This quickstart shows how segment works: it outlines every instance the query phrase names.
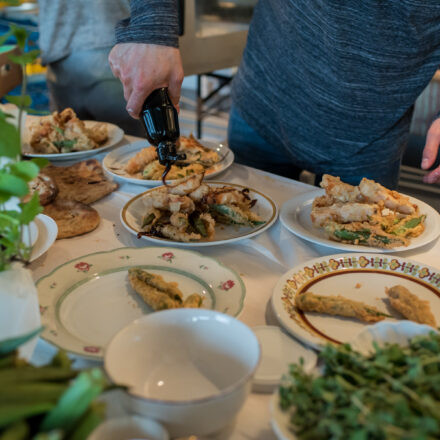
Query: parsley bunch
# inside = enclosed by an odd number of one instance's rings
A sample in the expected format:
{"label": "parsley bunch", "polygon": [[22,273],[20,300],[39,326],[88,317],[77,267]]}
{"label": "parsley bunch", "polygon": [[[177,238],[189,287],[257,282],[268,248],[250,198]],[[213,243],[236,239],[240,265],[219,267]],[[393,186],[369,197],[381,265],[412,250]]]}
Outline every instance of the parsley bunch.
{"label": "parsley bunch", "polygon": [[396,344],[389,344],[381,348],[376,345],[374,354],[366,356],[356,352],[347,344],[338,347],[329,345],[318,356],[323,364],[323,374],[319,376],[305,373],[302,365],[292,365],[279,390],[280,405],[283,410],[291,412],[291,429],[300,440],[342,439],[349,440],[428,440],[440,438],[440,334],[432,332],[431,334],[416,337],[411,340],[408,347],[402,347]]}

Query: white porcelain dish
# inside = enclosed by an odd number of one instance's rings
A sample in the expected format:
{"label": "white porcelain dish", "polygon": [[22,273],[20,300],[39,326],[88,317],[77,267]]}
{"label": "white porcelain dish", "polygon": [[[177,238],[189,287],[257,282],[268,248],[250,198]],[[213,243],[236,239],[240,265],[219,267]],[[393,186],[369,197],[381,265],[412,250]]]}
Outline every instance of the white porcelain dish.
{"label": "white porcelain dish", "polygon": [[200,309],[172,309],[145,316],[128,325],[113,338],[106,349],[104,363],[106,372],[115,383],[128,386],[131,393],[127,403],[131,411],[157,420],[164,425],[172,437],[195,435],[202,436],[218,432],[231,423],[243,404],[250,390],[251,382],[260,358],[260,348],[257,339],[251,329],[236,319],[218,312]]}
{"label": "white porcelain dish", "polygon": [[413,238],[408,246],[402,246],[390,249],[377,248],[358,245],[353,245],[330,240],[326,235],[323,229],[315,227],[312,223],[310,217],[313,201],[315,198],[324,194],[324,190],[317,190],[298,195],[284,203],[280,212],[280,220],[284,227],[294,234],[312,243],[340,250],[355,252],[393,253],[415,249],[430,243],[440,236],[440,214],[428,204],[409,196],[410,202],[419,205],[421,213],[426,215],[425,226],[425,230],[420,236]]}
{"label": "white porcelain dish", "polygon": [[287,373],[287,366],[292,363],[298,363],[303,358],[305,371],[310,371],[316,366],[317,356],[314,351],[302,345],[294,339],[286,334],[277,326],[269,326],[263,325],[252,328],[259,341],[262,352],[260,363],[254,377],[253,384],[253,391],[267,393],[272,393],[275,388],[279,385],[283,374]]}
{"label": "white porcelain dish", "polygon": [[[426,325],[422,325],[409,321],[402,321],[398,322],[381,322],[368,326],[363,329],[353,338],[349,342],[354,349],[364,354],[370,353],[373,349],[373,341],[380,346],[390,343],[396,343],[402,346],[407,346],[409,340],[416,336],[427,334],[435,330],[431,327]],[[270,402],[271,424],[273,430],[278,440],[297,440],[297,437],[289,430],[290,420],[290,416],[288,411],[282,411],[279,406],[279,396],[277,390],[273,395]]]}
{"label": "white porcelain dish", "polygon": [[57,224],[55,222],[52,218],[43,214],[39,214],[35,219],[34,222],[38,230],[38,236],[33,246],[30,258],[31,262],[35,260],[45,253],[53,244],[55,242],[58,232]]}
{"label": "white porcelain dish", "polygon": [[288,331],[303,342],[317,349],[329,342],[338,343],[348,342],[352,337],[369,325],[358,320],[309,312],[303,313],[297,310],[294,304],[294,299],[297,294],[307,291],[322,295],[341,295],[347,298],[360,301],[375,307],[395,318],[386,318],[387,321],[402,320],[402,316],[387,305],[385,288],[400,284],[407,288],[422,299],[428,301],[432,312],[438,324],[440,324],[440,270],[405,258],[390,255],[370,254],[357,254],[349,253],[316,258],[301,264],[288,271],[278,281],[272,296],[272,305],[281,325]]}
{"label": "white porcelain dish", "polygon": [[[103,161],[103,168],[112,176],[114,180],[129,183],[150,187],[162,185],[162,180],[150,180],[134,177],[125,171],[125,167],[129,160],[138,152],[149,145],[146,141],[137,141],[114,150],[106,155]],[[217,151],[222,159],[220,162],[205,171],[205,179],[211,179],[227,169],[234,163],[234,154],[226,144],[212,142],[205,140],[199,141],[206,147]]]}
{"label": "white porcelain dish", "polygon": [[[28,130],[24,131],[22,150],[22,154],[27,157],[41,157],[46,158],[52,161],[62,161],[76,159],[82,159],[93,156],[118,144],[123,139],[124,133],[122,129],[115,125],[107,122],[101,122],[106,125],[108,130],[108,140],[103,145],[96,149],[66,153],[40,154],[33,152],[33,151],[29,143],[30,139],[30,134]],[[39,117],[28,115],[26,119],[26,126],[32,123],[35,123]],[[90,127],[99,122],[97,121],[84,121],[86,127]]]}
{"label": "white porcelain dish", "polygon": [[126,416],[106,420],[97,427],[90,435],[87,440],[125,440],[134,439],[142,440],[146,439],[151,440],[169,440],[169,436],[164,427],[154,420],[138,416]]}
{"label": "white porcelain dish", "polygon": [[37,243],[39,233],[39,229],[35,221],[32,221],[28,226],[24,226],[23,231],[23,243],[25,243],[25,245],[30,247],[35,245],[36,241]]}
{"label": "white porcelain dish", "polygon": [[[163,238],[142,235],[140,239],[150,241],[159,244],[170,244],[181,247],[199,247],[226,244],[230,244],[246,238],[250,238],[263,232],[273,225],[277,218],[278,212],[275,202],[267,196],[260,192],[250,188],[249,198],[258,200],[252,210],[259,215],[266,222],[256,227],[252,227],[233,225],[216,225],[214,240],[204,240],[186,243]],[[153,191],[158,190],[154,188],[137,195],[127,202],[121,211],[121,221],[125,228],[132,234],[137,235],[141,230],[141,224],[145,209],[143,201],[143,197]],[[218,187],[227,186],[242,190],[245,186],[223,182],[209,182],[209,186]]]}
{"label": "white porcelain dish", "polygon": [[162,276],[167,282],[177,282],[185,297],[197,291],[204,299],[203,308],[214,309],[233,316],[238,315],[243,307],[245,292],[244,283],[236,273],[216,260],[202,255],[196,252],[179,249],[155,247],[144,248],[124,248],[86,255],[59,266],[37,282],[42,325],[45,326],[42,337],[58,347],[79,355],[98,359],[102,358],[104,349],[114,334],[134,320],[153,311],[131,287],[128,281],[128,269],[132,267],[140,267]]}

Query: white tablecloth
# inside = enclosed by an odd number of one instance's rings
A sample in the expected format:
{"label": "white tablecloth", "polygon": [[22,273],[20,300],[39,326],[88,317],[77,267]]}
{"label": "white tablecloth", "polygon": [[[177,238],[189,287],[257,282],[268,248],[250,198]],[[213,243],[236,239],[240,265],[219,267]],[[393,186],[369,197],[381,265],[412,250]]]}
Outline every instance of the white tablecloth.
{"label": "white tablecloth", "polygon": [[[245,240],[236,244],[197,248],[197,252],[216,258],[226,265],[234,269],[241,275],[246,287],[246,294],[244,308],[239,319],[250,326],[265,325],[276,325],[277,321],[271,309],[270,300],[273,289],[279,277],[285,272],[296,265],[314,257],[342,253],[338,250],[309,243],[293,235],[283,227],[279,220],[269,230],[254,238]],[[147,241],[139,240],[122,226],[119,216],[122,206],[134,195],[146,190],[148,188],[136,185],[121,184],[119,190],[93,205],[99,211],[102,220],[97,229],[86,235],[70,239],[58,240],[45,255],[34,261],[31,265],[35,281],[59,265],[69,260],[90,253],[108,250],[126,246],[133,247],[150,246]],[[280,208],[284,202],[298,194],[317,189],[305,184],[241,165],[235,164],[215,179],[219,181],[237,183],[259,190],[273,199]],[[252,439],[259,440],[267,440],[276,439],[270,428],[269,395],[252,393],[249,397],[239,415],[231,433],[225,433],[220,437],[236,440]],[[440,245],[438,241],[418,249],[398,254],[428,265],[440,267]],[[55,348],[40,339],[33,360],[38,363],[45,361],[55,352]],[[77,366],[88,366],[94,362],[78,360]],[[96,157],[101,160],[106,154],[102,154]]]}

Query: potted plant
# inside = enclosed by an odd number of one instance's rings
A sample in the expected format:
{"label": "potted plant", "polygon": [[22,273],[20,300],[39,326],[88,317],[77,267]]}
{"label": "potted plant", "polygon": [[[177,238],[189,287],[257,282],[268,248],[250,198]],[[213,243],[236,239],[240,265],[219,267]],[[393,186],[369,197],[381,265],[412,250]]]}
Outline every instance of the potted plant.
{"label": "potted plant", "polygon": [[11,337],[39,327],[40,319],[36,289],[30,271],[26,268],[32,249],[24,238],[24,234],[33,220],[42,210],[37,193],[33,194],[27,202],[23,202],[23,198],[29,193],[28,182],[38,175],[40,169],[48,163],[43,159],[21,160],[21,136],[23,116],[24,111],[31,105],[31,98],[26,93],[26,65],[37,59],[38,51],[34,50],[24,53],[28,33],[25,30],[12,25],[10,31],[0,38],[1,47],[12,34],[15,38],[20,54],[9,55],[10,60],[21,67],[23,74],[21,92],[20,96],[5,96],[6,100],[18,106],[18,116],[15,123],[12,115],[0,109],[0,333],[1,337]]}

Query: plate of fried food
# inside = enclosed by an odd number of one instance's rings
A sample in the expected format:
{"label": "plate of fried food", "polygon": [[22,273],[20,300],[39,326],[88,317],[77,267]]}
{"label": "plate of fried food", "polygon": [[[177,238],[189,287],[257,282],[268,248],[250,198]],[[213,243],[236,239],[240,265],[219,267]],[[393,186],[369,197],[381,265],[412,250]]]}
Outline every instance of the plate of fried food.
{"label": "plate of fried food", "polygon": [[380,321],[392,321],[408,320],[436,328],[440,323],[440,270],[411,260],[385,254],[372,254],[350,253],[317,258],[297,266],[282,276],[275,287],[272,297],[272,304],[281,325],[293,335],[312,347],[319,349],[327,343],[341,344],[346,342],[365,327]]}
{"label": "plate of fried food", "polygon": [[173,181],[167,185],[151,189],[136,196],[127,202],[121,212],[121,220],[125,228],[140,239],[144,239],[163,244],[168,243],[184,246],[206,246],[231,243],[260,234],[270,227],[277,219],[277,209],[275,203],[267,196],[257,191],[241,185],[219,182],[203,183],[203,174],[196,174],[179,180]]}
{"label": "plate of fried food", "polygon": [[365,251],[368,246],[368,252],[394,252],[410,250],[426,245],[436,239],[440,234],[440,215],[436,210],[422,201],[390,190],[371,180],[364,178],[357,187],[341,182],[339,177],[324,175],[320,185],[324,189],[298,195],[286,202],[281,209],[280,220],[288,230],[302,238],[320,245],[348,251]]}
{"label": "plate of fried food", "polygon": [[50,115],[41,117],[27,116],[22,148],[23,155],[30,157],[44,157],[54,161],[59,160],[80,159],[94,155],[115,145],[122,140],[124,133],[122,129],[115,125],[107,122],[85,121],[80,120],[71,108],[67,108],[60,112],[54,112]]}
{"label": "plate of fried food", "polygon": [[204,308],[218,311],[236,317],[242,309],[245,295],[245,286],[238,274],[218,261],[189,250],[157,247],[145,247],[143,248],[123,248],[86,255],[61,265],[37,282],[37,286],[43,330],[42,337],[60,348],[80,355],[97,359],[101,359],[108,343],[118,331],[137,318],[156,311],[175,308]]}
{"label": "plate of fried food", "polygon": [[[165,167],[158,162],[155,146],[144,147],[145,141],[138,141],[119,148],[107,154],[103,161],[103,167],[114,179],[145,186],[158,186],[162,184],[161,180]],[[206,178],[213,178],[231,166],[234,160],[234,153],[224,144],[203,140],[199,141],[191,135],[188,137],[180,136],[177,143],[178,154],[186,154],[186,159],[174,164],[167,175],[167,180],[177,180],[195,174],[204,174]]]}

